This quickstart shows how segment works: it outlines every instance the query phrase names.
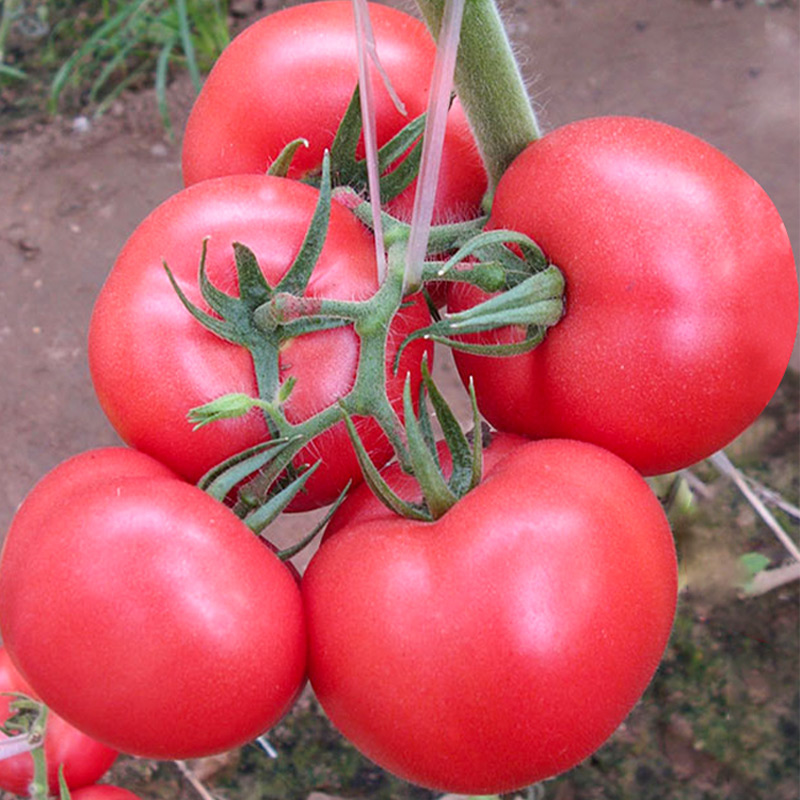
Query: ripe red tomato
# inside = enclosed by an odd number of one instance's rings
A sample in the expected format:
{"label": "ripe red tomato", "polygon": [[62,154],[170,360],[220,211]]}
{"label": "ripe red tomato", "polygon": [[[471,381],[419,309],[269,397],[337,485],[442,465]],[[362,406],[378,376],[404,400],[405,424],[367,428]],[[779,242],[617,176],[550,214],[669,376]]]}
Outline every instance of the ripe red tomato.
{"label": "ripe red tomato", "polygon": [[86,787],[76,792],[71,793],[72,800],[139,800],[138,796],[127,790],[119,787],[104,784]]}
{"label": "ripe red tomato", "polygon": [[[263,18],[245,29],[226,49],[213,68],[193,108],[185,132],[183,148],[183,172],[186,186],[211,177],[240,173],[264,173],[288,143],[300,137],[309,140],[309,147],[298,150],[289,177],[300,177],[320,166],[324,149],[329,148],[358,81],[357,55],[353,10],[349,0],[334,0],[293,6]],[[436,47],[424,24],[407,14],[380,4],[370,4],[370,14],[379,57],[409,116],[399,113],[373,67],[378,145],[386,144],[403,126],[426,110]],[[462,109],[455,101],[448,120],[436,208],[440,221],[472,217],[479,211],[487,176]],[[413,202],[413,184],[391,204],[390,209],[402,218],[410,218]]]}
{"label": "ripe red tomato", "polygon": [[[269,438],[263,413],[255,410],[243,417],[215,422],[195,431],[185,417],[189,410],[233,391],[258,396],[252,360],[247,348],[222,340],[203,327],[184,308],[168,279],[161,260],[166,261],[187,297],[207,310],[198,288],[198,270],[204,237],[209,237],[206,264],[208,278],[221,289],[233,294],[237,283],[232,244],[240,241],[254,251],[267,281],[274,287],[289,268],[302,242],[317,201],[317,191],[293,180],[244,174],[203,182],[180,192],[155,209],[134,232],[120,254],[96,302],[89,330],[89,362],[94,385],[102,408],[124,441],[156,458],[192,482],[226,458]],[[284,408],[290,422],[300,422],[336,402],[353,386],[359,350],[357,335],[348,327],[303,335],[285,343],[280,352],[281,380],[296,378],[296,384]],[[307,288],[307,296],[348,299],[365,299],[377,289],[374,243],[370,233],[344,208],[334,202],[326,243]],[[343,424],[327,431],[298,454],[296,464],[324,461],[290,508],[300,511],[332,502],[348,482],[362,479],[360,469]],[[390,400],[401,409],[403,384],[408,371],[417,388],[423,354],[433,357],[430,345],[406,347],[396,374],[391,369],[398,346],[412,330],[430,323],[429,313],[420,295],[396,317],[389,331],[387,370]],[[360,421],[360,432],[376,463],[386,463],[393,451],[375,422]]]}
{"label": "ripe red tomato", "polygon": [[[653,121],[631,118],[599,118],[579,121],[556,130],[529,146],[512,164],[498,185],[489,226],[519,230],[534,239],[566,276],[566,315],[534,352],[506,359],[454,354],[463,381],[473,376],[480,410],[495,427],[532,437],[568,437],[594,442],[620,455],[645,474],[664,473],[688,466],[727,444],[755,419],[774,393],[788,364],[797,329],[798,292],[794,261],[786,230],[773,204],[758,184],[718,150],[686,132]],[[480,293],[458,287],[448,293],[449,309],[459,311],[481,299]],[[507,328],[494,338],[511,341],[518,333]]]}
{"label": "ripe red tomato", "polygon": [[302,582],[309,635],[309,677],[320,702],[337,728],[372,760],[407,780],[439,790],[461,794],[508,793],[570,768],[598,748],[616,728],[647,687],[666,645],[675,609],[677,585],[675,551],[665,514],[642,478],[627,463],[594,445],[562,439],[525,443],[486,471],[483,482],[433,524],[406,520],[385,511],[377,515],[372,504],[338,510],[337,529],[313,556]]}
{"label": "ripe red tomato", "polygon": [[231,511],[143,454],[113,448],[77,455],[45,476],[25,499],[8,532],[0,562],[0,629],[11,658],[39,697],[58,714],[93,738],[130,754],[169,759],[201,756],[230,749],[253,739],[277,721],[291,705],[305,681],[305,629],[299,587],[290,572]]}
{"label": "ripe red tomato", "polygon": [[[69,724],[51,710],[48,715],[45,736],[45,754],[48,770],[48,782],[50,793],[56,796],[59,784],[58,775],[61,766],[66,784],[71,789],[93,784],[105,774],[116,758],[117,751],[92,739]],[[0,789],[27,798],[34,771],[33,756],[26,753],[0,760]],[[0,649],[0,721],[5,722],[11,715],[10,705],[14,698],[4,693],[22,693],[36,700],[36,694],[17,671],[4,648]]]}

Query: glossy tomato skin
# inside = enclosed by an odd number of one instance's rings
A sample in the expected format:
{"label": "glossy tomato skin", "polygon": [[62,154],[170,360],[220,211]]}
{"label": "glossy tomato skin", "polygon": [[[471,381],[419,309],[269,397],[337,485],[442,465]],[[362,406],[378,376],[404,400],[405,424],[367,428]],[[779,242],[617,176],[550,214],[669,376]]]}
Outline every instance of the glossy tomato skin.
{"label": "glossy tomato skin", "polygon": [[[534,352],[511,358],[487,358],[456,352],[456,363],[463,380],[474,377],[480,410],[495,427],[532,437],[567,437],[594,442],[617,453],[645,474],[664,473],[688,466],[727,444],[755,419],[775,391],[788,364],[797,329],[798,288],[794,262],[786,230],[774,206],[758,184],[717,149],[686,132],[653,121],[631,118],[586,119],[553,131],[527,148],[512,164],[497,186],[489,226],[519,230],[534,239],[566,276],[566,315]],[[460,310],[480,300],[479,292],[454,288],[447,296],[450,310]],[[497,336],[507,341],[517,334],[506,329]]]}
{"label": "glossy tomato skin", "polygon": [[288,710],[305,682],[305,630],[300,593],[294,577],[276,557],[229,509],[139,452],[134,455],[143,468],[130,474],[110,470],[113,460],[127,461],[126,451],[114,448],[78,455],[51,471],[28,495],[12,522],[0,560],[0,631],[14,663],[39,697],[55,712],[96,740],[130,754],[169,759],[201,756],[234,748],[260,735]]}
{"label": "glossy tomato skin", "polygon": [[86,787],[76,792],[71,793],[72,800],[139,800],[138,796],[127,790],[120,787],[104,784],[100,784],[92,786]]}
{"label": "glossy tomato skin", "polygon": [[[298,178],[320,166],[324,149],[330,149],[336,131],[358,81],[357,55],[352,4],[347,0],[332,0],[289,7],[256,21],[235,38],[215,64],[193,108],[186,128],[183,146],[183,173],[186,186],[216,176],[240,173],[264,173],[288,143],[298,138],[308,139],[309,147],[298,150],[289,176]],[[405,117],[397,110],[374,67],[373,77],[378,145],[383,146],[410,121],[426,110],[436,47],[422,22],[402,12],[379,4],[370,4],[370,14],[379,57],[409,116]],[[456,100],[449,114],[436,208],[441,221],[466,218],[477,215],[486,186],[486,174],[462,108]],[[391,203],[390,211],[403,218],[410,218],[413,202],[413,185]]]}
{"label": "glossy tomato skin", "polygon": [[[96,302],[89,330],[89,361],[94,387],[104,412],[125,442],[159,460],[193,483],[221,461],[268,438],[266,423],[260,410],[239,418],[215,422],[195,431],[185,417],[190,409],[234,391],[259,396],[252,360],[247,348],[221,340],[188,314],[166,276],[162,261],[166,261],[186,296],[206,310],[197,285],[203,239],[208,237],[206,267],[209,280],[228,294],[237,291],[232,244],[241,241],[254,251],[267,281],[274,287],[288,269],[300,247],[318,198],[317,191],[294,180],[241,174],[204,182],[179,192],[152,212],[126,242]],[[289,422],[299,422],[337,401],[354,383],[359,349],[358,338],[350,327],[299,336],[281,346],[280,379],[296,378],[296,384],[284,407]],[[326,243],[306,291],[306,296],[353,300],[368,298],[377,288],[374,243],[368,231],[344,208],[334,202]],[[289,510],[304,510],[332,503],[349,480],[359,482],[361,474],[343,423],[317,438],[297,456],[296,464],[324,461]],[[411,372],[413,388],[418,386],[423,354],[432,357],[432,347],[424,345],[406,347],[396,374],[391,365],[399,345],[411,331],[428,323],[431,317],[420,295],[395,318],[389,332],[387,367],[389,399],[400,408],[405,375]],[[386,463],[393,450],[374,422],[359,421],[360,433],[377,463]]]}
{"label": "glossy tomato skin", "polygon": [[599,747],[623,719],[647,687],[665,647],[676,607],[676,559],[669,527],[659,503],[637,472],[614,455],[590,444],[563,440],[545,440],[522,445],[486,472],[483,482],[435,523],[411,522],[386,513],[348,516],[315,554],[302,580],[309,635],[309,677],[316,693],[333,724],[367,756],[404,779],[441,791],[463,794],[509,793],[570,768]]}
{"label": "glossy tomato skin", "polygon": [[[94,783],[106,773],[116,758],[117,751],[93,740],[69,724],[52,711],[49,710],[45,735],[45,754],[48,770],[48,783],[51,794],[57,795],[59,783],[59,769],[63,766],[64,779],[71,790]],[[0,760],[0,789],[27,798],[34,772],[33,757],[28,753]],[[33,699],[37,699],[34,691],[24,680],[12,663],[5,648],[0,648],[0,718],[4,723],[11,715],[10,704],[14,699],[4,693],[21,693]]]}

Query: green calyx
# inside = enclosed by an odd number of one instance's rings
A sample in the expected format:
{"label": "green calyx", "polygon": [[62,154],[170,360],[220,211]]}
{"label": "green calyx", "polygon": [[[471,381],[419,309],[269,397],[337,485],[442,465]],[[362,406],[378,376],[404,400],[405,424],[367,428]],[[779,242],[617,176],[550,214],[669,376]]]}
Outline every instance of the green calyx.
{"label": "green calyx", "polygon": [[[256,411],[264,415],[270,441],[228,459],[201,479],[199,486],[228,505],[259,535],[301,493],[320,465],[303,462],[302,451],[314,438],[345,419],[366,480],[386,505],[400,514],[425,521],[438,518],[480,481],[481,443],[469,443],[424,365],[422,387],[415,414],[410,380],[406,380],[402,419],[388,398],[386,366],[389,328],[406,301],[403,268],[410,227],[385,213],[383,219],[389,266],[386,278],[373,297],[358,302],[306,296],[306,289],[327,237],[332,199],[333,154],[340,165],[354,155],[360,123],[356,96],[336,140],[334,153],[323,158],[317,205],[298,254],[281,280],[274,286],[267,282],[252,251],[240,243],[233,244],[239,294],[226,294],[211,283],[206,270],[207,249],[204,242],[199,269],[199,289],[209,312],[189,300],[165,263],[172,285],[188,312],[216,336],[247,348],[252,357],[259,396],[231,393],[190,411],[189,420],[196,428]],[[409,335],[393,362],[396,373],[404,347],[421,338],[488,355],[507,355],[532,349],[563,313],[563,277],[527,236],[511,231],[484,231],[485,218],[436,227],[430,232],[429,259],[425,261],[421,281],[469,283],[494,296],[459,314],[447,314]],[[332,405],[301,422],[289,422],[283,407],[297,387],[293,378],[282,380],[280,353],[282,345],[295,337],[344,326],[350,327],[359,340],[358,372],[349,392]],[[392,445],[401,467],[419,480],[423,498],[419,504],[409,503],[393,494],[371,462],[357,436],[352,417],[373,418]],[[511,326],[518,326],[523,332],[521,340],[505,346],[463,342],[463,336]],[[453,462],[448,475],[442,471],[427,405],[431,404]],[[372,221],[372,208],[351,189],[341,189],[356,216],[368,226]],[[419,135],[412,123],[400,139],[387,145],[386,158],[394,160]],[[288,170],[288,155],[275,172]],[[304,143],[300,139],[289,147],[295,151]],[[480,425],[473,396],[476,429]]]}
{"label": "green calyx", "polygon": [[[510,356],[529,352],[542,342],[548,329],[557,323],[563,315],[564,304],[563,300],[564,286],[563,274],[553,265],[513,287],[467,310],[447,315],[426,328],[417,330],[403,342],[403,348],[412,341],[422,338],[442,344],[452,349],[483,356]],[[521,329],[523,335],[515,342],[503,344],[464,342],[460,337],[467,335],[497,330],[513,325]]]}
{"label": "green calyx", "polygon": [[[388,399],[386,367],[388,332],[394,317],[404,305],[403,266],[408,227],[388,216],[389,268],[386,279],[373,296],[363,301],[345,301],[305,296],[305,290],[325,240],[332,198],[326,158],[326,188],[321,189],[319,203],[297,258],[276,287],[267,283],[253,253],[243,244],[234,244],[239,296],[228,295],[212,285],[207,276],[205,246],[199,269],[200,292],[213,313],[206,312],[190,302],[170,274],[176,292],[195,319],[218,336],[248,348],[252,356],[260,396],[231,393],[190,411],[189,420],[196,428],[256,411],[264,414],[271,440],[225,462],[202,479],[199,486],[221,500],[233,501],[233,510],[259,534],[302,490],[318,466],[296,462],[305,444],[345,418],[366,480],[382,500],[398,514],[429,521],[442,515],[480,480],[480,449],[469,444],[425,367],[417,417],[407,381],[402,421]],[[507,355],[532,349],[563,314],[563,277],[529,238],[512,231],[482,231],[483,220],[435,228],[431,238],[433,254],[451,254],[446,260],[426,261],[423,281],[467,282],[495,295],[466,311],[445,316],[411,334],[403,343],[393,364],[396,373],[401,352],[413,341],[422,338],[489,355]],[[299,336],[340,326],[350,326],[360,342],[357,376],[351,390],[337,402],[304,421],[290,424],[282,408],[296,388],[294,379],[280,380],[279,354],[282,343]],[[423,503],[413,505],[391,494],[356,436],[353,416],[369,417],[376,421],[393,446],[402,467],[416,477],[422,487]],[[520,341],[502,346],[461,341],[463,336],[511,326],[519,326],[524,333]],[[454,464],[447,478],[440,469],[427,403],[431,403]],[[367,218],[365,202],[354,208],[359,218]]]}
{"label": "green calyx", "polygon": [[44,742],[49,711],[46,705],[22,693],[13,693],[13,698],[9,704],[10,715],[0,727],[9,738],[0,743],[0,755],[4,758],[27,752],[31,754],[34,766],[34,772],[29,795],[33,800],[47,800],[49,793],[48,772],[44,748]]}
{"label": "green calyx", "polygon": [[[380,203],[387,203],[403,192],[418,177],[422,148],[422,136],[425,126],[425,113],[410,121],[378,150],[378,167],[380,175]],[[368,191],[368,176],[366,159],[358,159],[357,150],[362,133],[363,122],[361,113],[360,92],[357,85],[336,133],[329,154],[329,169],[333,186],[346,187],[358,195],[366,195]],[[288,175],[294,156],[300,148],[308,146],[308,140],[301,138],[288,143],[268,170],[268,174],[283,177]],[[326,184],[325,168],[324,164],[322,170],[304,175],[303,181],[318,188]]]}
{"label": "green calyx", "polygon": [[[349,415],[344,414],[350,436],[366,481],[375,495],[393,512],[410,519],[429,522],[438,519],[479,483],[482,475],[482,438],[480,434],[474,436],[471,443],[462,430],[454,414],[434,383],[425,361],[423,361],[418,410],[415,411],[412,399],[410,377],[406,380],[403,399],[404,405],[405,432],[408,450],[410,471],[420,485],[423,498],[421,503],[409,502],[395,493],[372,462]],[[444,444],[451,457],[451,468],[448,472],[443,469],[428,405],[430,401],[442,432]],[[480,418],[474,394],[471,386],[474,432],[480,432]]]}

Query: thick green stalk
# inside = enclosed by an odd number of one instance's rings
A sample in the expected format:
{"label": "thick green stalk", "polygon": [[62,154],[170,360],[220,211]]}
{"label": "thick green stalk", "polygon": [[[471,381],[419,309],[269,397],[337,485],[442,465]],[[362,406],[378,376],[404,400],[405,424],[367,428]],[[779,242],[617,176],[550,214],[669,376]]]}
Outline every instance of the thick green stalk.
{"label": "thick green stalk", "polygon": [[[494,0],[466,0],[455,77],[456,91],[471,124],[488,171],[491,192],[513,159],[532,141],[540,137],[539,126],[505,30]],[[445,0],[417,0],[417,4],[430,30],[436,37],[440,28]]]}

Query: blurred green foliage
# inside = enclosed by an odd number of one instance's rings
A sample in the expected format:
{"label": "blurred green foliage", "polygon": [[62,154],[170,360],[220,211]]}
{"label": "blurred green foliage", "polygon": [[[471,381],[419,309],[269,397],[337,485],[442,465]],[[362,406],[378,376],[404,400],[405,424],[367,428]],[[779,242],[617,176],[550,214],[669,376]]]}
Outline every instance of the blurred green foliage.
{"label": "blurred green foliage", "polygon": [[90,108],[94,114],[101,114],[125,88],[154,85],[164,127],[170,127],[165,88],[172,74],[185,69],[191,76],[196,88],[200,87],[201,73],[208,70],[230,39],[227,0],[19,0],[2,0],[2,16],[0,20],[0,110],[23,114],[47,109],[50,113],[63,109]]}

